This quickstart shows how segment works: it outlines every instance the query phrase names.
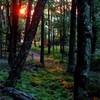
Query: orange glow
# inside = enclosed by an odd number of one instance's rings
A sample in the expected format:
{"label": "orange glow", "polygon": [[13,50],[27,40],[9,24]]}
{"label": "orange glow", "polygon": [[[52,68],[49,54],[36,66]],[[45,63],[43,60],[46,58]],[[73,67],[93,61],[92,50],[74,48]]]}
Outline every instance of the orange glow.
{"label": "orange glow", "polygon": [[26,8],[21,8],[19,11],[19,12],[21,15],[25,15],[26,13]]}
{"label": "orange glow", "polygon": [[[29,5],[26,4],[21,5],[21,8],[19,10],[19,17],[24,18],[28,17],[27,16],[28,11],[26,10],[28,10],[27,7]],[[31,17],[33,15],[34,11],[33,4],[32,7],[30,14],[31,12]]]}

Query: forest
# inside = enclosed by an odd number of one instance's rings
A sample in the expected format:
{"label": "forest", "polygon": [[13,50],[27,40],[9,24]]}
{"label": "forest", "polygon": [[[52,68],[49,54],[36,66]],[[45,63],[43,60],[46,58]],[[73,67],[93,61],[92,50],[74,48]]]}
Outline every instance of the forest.
{"label": "forest", "polygon": [[100,100],[100,0],[0,0],[0,100]]}

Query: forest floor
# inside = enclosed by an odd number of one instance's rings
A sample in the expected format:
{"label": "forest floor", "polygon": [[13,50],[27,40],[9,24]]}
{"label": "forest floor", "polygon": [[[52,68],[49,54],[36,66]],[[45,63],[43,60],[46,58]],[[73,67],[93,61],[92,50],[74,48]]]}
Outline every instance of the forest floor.
{"label": "forest floor", "polygon": [[[32,96],[37,96],[35,97],[39,99],[37,100],[73,100],[73,92],[72,94],[73,88],[73,76],[69,74],[64,74],[66,73],[65,70],[66,69],[64,64],[58,62],[60,61],[53,59],[53,58],[48,56],[46,57],[45,58],[45,66],[43,66],[38,62],[40,62],[40,58],[38,53],[33,53],[34,57],[34,61],[32,66],[32,63],[29,67],[29,63],[28,66],[25,66],[25,69],[23,73],[22,72],[22,77],[27,77],[27,78],[22,78],[24,83],[25,81],[23,80],[28,78],[28,77],[24,75],[26,75],[26,73],[31,76],[29,78],[28,80],[30,80],[27,84],[31,83],[30,84],[30,85],[25,86],[30,86],[30,90],[26,90],[28,89],[23,88],[23,86],[18,86],[22,84],[18,84],[17,87],[21,87],[20,89],[26,89],[23,91],[29,92],[32,91],[31,93],[35,94]],[[38,66],[34,66],[34,62],[36,65],[40,65]],[[29,57],[28,60],[30,59]],[[26,71],[27,69],[27,73]]]}
{"label": "forest floor", "polygon": [[[39,62],[40,56],[39,58],[39,54],[35,53],[34,54],[34,61],[33,58],[30,56],[28,57],[27,62],[22,73],[22,76],[20,81],[16,86],[16,88],[27,93],[28,93],[37,98],[37,100],[73,100],[73,76],[69,74],[65,74],[65,69],[64,64],[58,62],[60,61],[56,60],[55,60],[51,57],[46,57],[45,60],[45,66],[41,66]],[[1,60],[2,63],[0,67],[0,80],[6,80],[6,79],[8,75],[8,70],[7,65],[4,64],[8,61]]]}
{"label": "forest floor", "polygon": [[[33,54],[30,54],[27,60],[27,62],[25,66],[24,65],[24,70],[23,70],[21,79],[19,83],[17,83],[16,88],[27,93],[28,93],[37,98],[37,100],[73,100],[73,86],[74,88],[73,81],[73,76],[70,74],[66,72],[67,66],[68,65],[64,63],[60,63],[58,59],[55,59],[51,56],[46,56],[45,59],[45,66],[43,66],[38,62],[40,62],[40,58],[39,53],[34,53],[33,51]],[[88,75],[90,75],[92,83],[90,86],[91,91],[95,90],[97,94],[98,93],[100,92],[100,85],[99,87],[100,81],[100,75],[98,72],[98,76],[96,72],[92,72]],[[0,81],[5,80],[6,80],[7,76],[8,76],[8,72],[7,61],[5,60],[0,60]],[[100,99],[96,98],[93,100],[100,100]],[[12,99],[8,99],[6,100],[10,100]],[[96,84],[96,85],[94,84],[95,82]]]}

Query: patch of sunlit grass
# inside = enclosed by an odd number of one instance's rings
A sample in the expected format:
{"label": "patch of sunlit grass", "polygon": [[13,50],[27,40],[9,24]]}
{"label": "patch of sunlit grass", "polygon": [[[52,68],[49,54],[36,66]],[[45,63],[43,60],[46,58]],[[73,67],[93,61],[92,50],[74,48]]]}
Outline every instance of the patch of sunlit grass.
{"label": "patch of sunlit grass", "polygon": [[62,88],[69,89],[75,88],[74,87],[74,82],[69,82],[62,79],[60,81],[62,86],[64,87]]}

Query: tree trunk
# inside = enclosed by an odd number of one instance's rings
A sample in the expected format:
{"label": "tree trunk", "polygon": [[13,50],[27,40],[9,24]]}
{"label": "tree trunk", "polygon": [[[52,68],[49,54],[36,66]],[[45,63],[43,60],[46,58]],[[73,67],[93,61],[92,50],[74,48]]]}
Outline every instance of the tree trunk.
{"label": "tree trunk", "polygon": [[[6,4],[8,5],[6,6],[6,12],[7,12],[7,15],[6,16],[7,18],[6,19],[7,19],[7,28],[8,30],[7,30],[8,33],[7,34],[8,36],[7,37],[8,37],[8,52],[10,52],[9,50],[10,50],[10,36],[12,32],[12,27],[11,27],[11,19],[10,19],[10,5],[9,5],[9,1],[8,0],[6,0]],[[10,58],[10,57],[9,58]],[[9,60],[9,59],[8,59]],[[8,62],[9,62],[9,61]]]}
{"label": "tree trunk", "polygon": [[49,4],[49,0],[48,3],[48,54],[52,53],[51,52],[51,45],[50,36],[51,30],[50,27],[51,29],[50,25],[51,27],[50,22],[50,11]]}
{"label": "tree trunk", "polygon": [[41,19],[41,50],[40,61],[43,66],[44,64],[44,12]]}
{"label": "tree trunk", "polygon": [[28,0],[28,1],[27,14],[26,23],[25,28],[25,32],[27,35],[27,32],[31,22],[30,23],[31,19],[31,15],[32,5],[32,0]]}
{"label": "tree trunk", "polygon": [[0,58],[2,58],[2,15],[1,17],[2,13],[1,6],[1,1],[0,3]]}
{"label": "tree trunk", "polygon": [[[52,41],[52,45],[53,53],[54,56],[55,48],[55,30],[53,26],[53,32],[52,32],[53,34],[52,39],[53,37]],[[55,22],[55,21],[54,20],[54,22]]]}
{"label": "tree trunk", "polygon": [[16,57],[16,53],[17,47],[16,49],[17,44],[17,40],[18,30],[18,0],[12,0],[11,14],[10,18],[11,16],[11,31],[9,41],[9,46],[10,44],[9,51],[9,58],[8,59],[10,68],[11,67],[13,67],[14,61]]}
{"label": "tree trunk", "polygon": [[71,15],[71,19],[70,32],[69,46],[69,62],[67,71],[70,72],[74,72],[75,68],[75,44],[76,40],[75,42],[76,38],[76,0],[72,0],[72,4]]}
{"label": "tree trunk", "polygon": [[89,100],[89,97],[87,89],[88,81],[88,77],[89,79],[88,75],[90,67],[91,59],[91,46],[92,30],[91,20],[90,13],[90,6],[88,2],[88,0],[79,0],[77,1],[78,17],[78,35],[77,40],[78,38],[77,43],[78,48],[77,59],[77,64],[75,70],[75,76],[74,74],[75,81],[74,79],[75,83],[74,96],[74,100]]}
{"label": "tree trunk", "polygon": [[9,74],[9,76],[6,82],[6,86],[14,86],[18,80],[19,79],[20,79],[21,72],[25,63],[27,57],[30,49],[31,47],[32,42],[35,36],[37,29],[39,23],[42,15],[43,13],[44,8],[47,0],[38,0],[37,3],[36,8],[35,6],[34,15],[33,13],[31,24],[27,32],[26,37],[23,44],[22,45],[17,57],[16,58],[14,64],[11,66],[13,66],[10,71]]}
{"label": "tree trunk", "polygon": [[[92,54],[91,61],[91,65],[93,68],[94,59],[95,55],[96,43],[97,37],[96,34],[97,36],[96,31],[96,27],[95,22],[96,18],[95,17],[95,13],[94,8],[95,10],[94,5],[94,0],[91,0],[90,3],[91,13],[92,27],[93,36],[92,41]],[[92,68],[91,68],[91,69],[92,69]]]}
{"label": "tree trunk", "polygon": [[[63,12],[62,19],[62,39],[63,43],[62,46],[63,49],[62,52],[63,50],[62,54],[64,57],[65,53],[65,40],[66,36],[65,23],[65,0],[62,0],[62,8]],[[63,58],[62,57],[62,59],[63,59]]]}

